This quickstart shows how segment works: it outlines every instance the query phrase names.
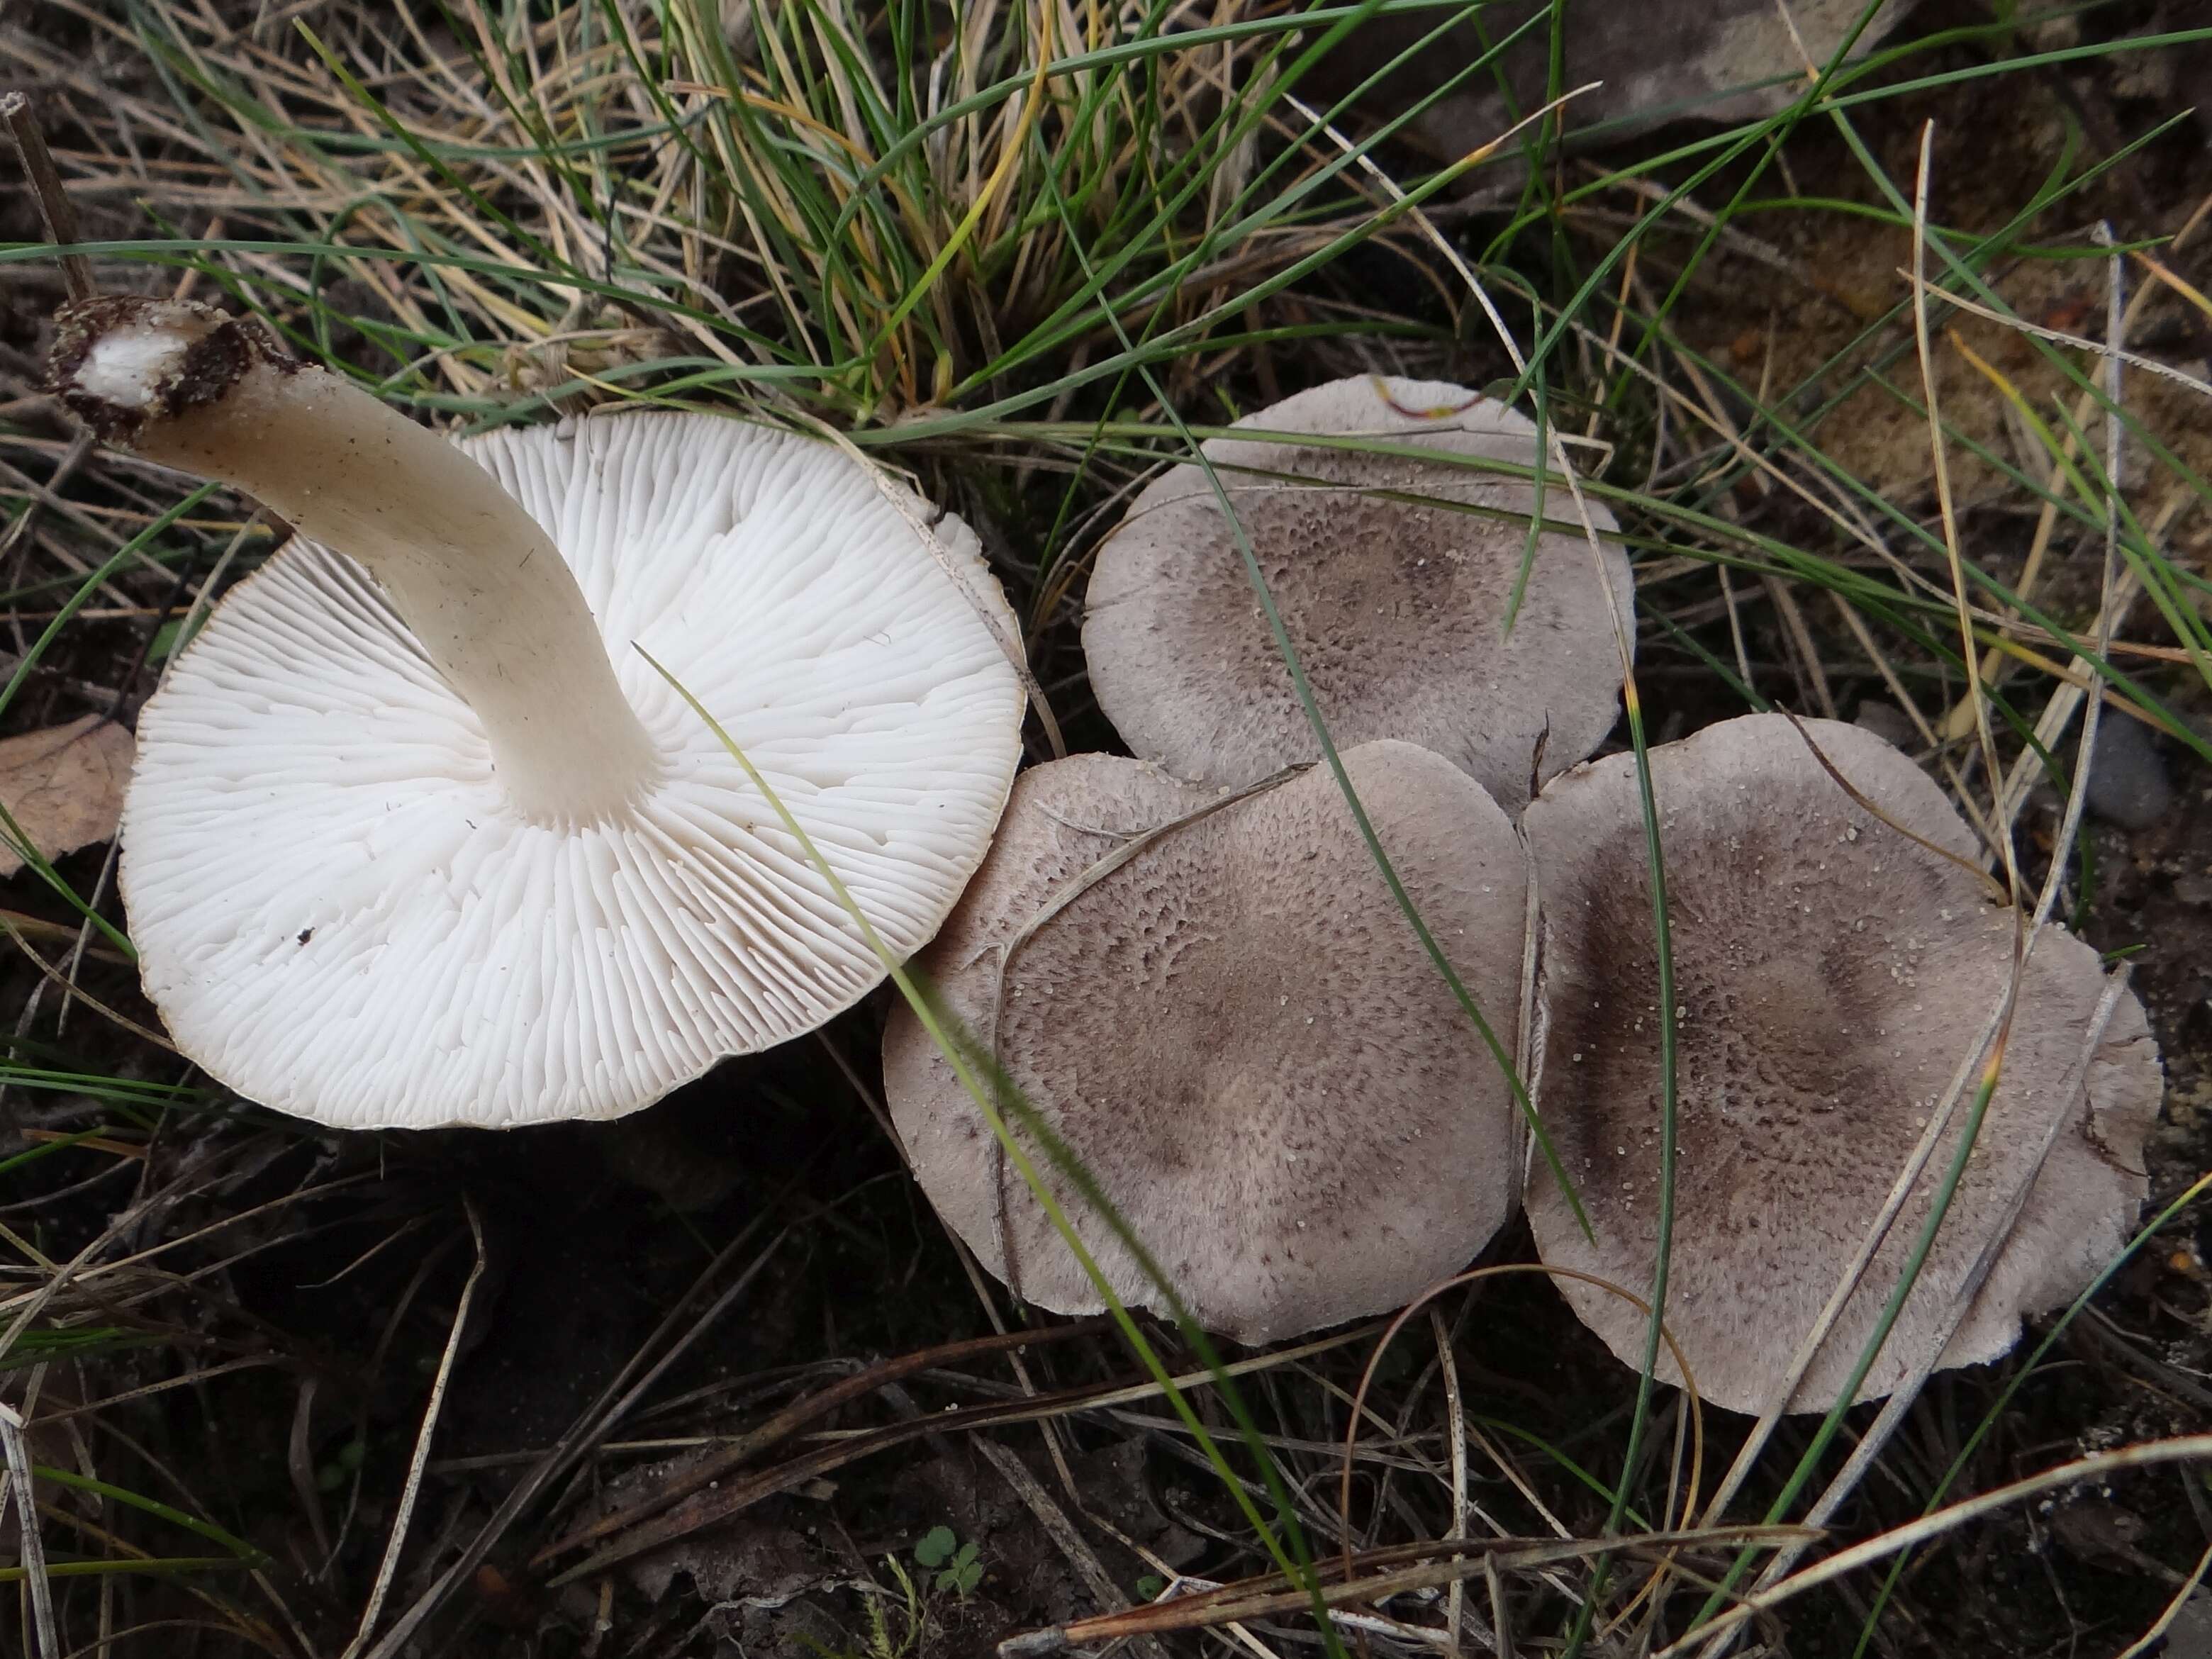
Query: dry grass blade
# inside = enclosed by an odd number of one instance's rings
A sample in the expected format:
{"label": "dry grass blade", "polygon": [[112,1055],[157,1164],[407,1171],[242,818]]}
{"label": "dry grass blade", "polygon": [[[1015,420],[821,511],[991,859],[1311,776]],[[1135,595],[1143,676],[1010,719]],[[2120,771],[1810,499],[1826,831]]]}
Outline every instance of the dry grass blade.
{"label": "dry grass blade", "polygon": [[2099,341],[2039,325],[2025,319],[2010,315],[1960,295],[1947,295],[1945,303],[1955,309],[2020,332],[2121,362],[2206,396],[2212,396],[2212,383],[2169,364],[2107,341]]}
{"label": "dry grass blade", "polygon": [[2006,888],[1990,877],[1986,870],[1903,823],[1877,805],[1835,764],[1799,717],[1787,709],[1779,710],[1790,723],[1813,759],[1854,805],[1912,845],[1972,876],[1983,886],[1991,902],[2004,903],[2009,896]]}
{"label": "dry grass blade", "polygon": [[[2085,732],[2108,710],[2109,700],[2103,693],[2092,697],[2087,688],[2069,680],[2059,684],[2038,720],[2035,732],[2036,746],[2055,752],[2075,713],[2094,703],[2085,716]],[[2099,608],[2094,632],[2098,639],[2106,640],[2141,593],[2141,582],[2133,568],[2116,568],[2117,552],[2109,549],[2105,572],[2111,584]],[[1998,807],[2007,821],[2015,821],[2043,772],[2037,755],[2031,750],[2020,756],[2006,781]],[[2074,771],[2077,781],[2087,778],[2094,761],[2094,733],[2078,750]],[[2068,832],[2059,844],[2067,844],[2080,819],[2081,806],[2070,796],[2065,822]],[[2133,705],[2122,705],[2126,713],[2134,714]]]}
{"label": "dry grass blade", "polygon": [[2174,272],[2166,265],[2143,250],[2132,250],[2134,256],[2157,281],[2179,295],[2191,306],[2209,318],[2212,318],[2212,299]]}
{"label": "dry grass blade", "polygon": [[[975,1447],[1021,1500],[1102,1607],[1110,1610],[1127,1604],[1127,1599],[1066,1514],[1011,1449],[987,1434],[975,1437]],[[1130,1650],[1156,1659],[1165,1659],[1164,1652],[1155,1640],[1139,1636],[1130,1642]]]}
{"label": "dry grass blade", "polygon": [[[786,1240],[778,1233],[711,1303],[674,1334],[704,1290],[766,1227],[771,1208],[740,1231],[674,1304],[629,1360],[605,1387],[559,1445],[538,1459],[456,1558],[445,1567],[369,1653],[367,1659],[398,1659],[416,1631],[428,1620],[504,1538],[519,1516],[559,1477],[587,1455],[665,1370],[751,1286]],[[665,1341],[668,1345],[649,1365],[646,1358]]]}
{"label": "dry grass blade", "polygon": [[[1455,1541],[1468,1536],[1468,1435],[1463,1400],[1449,1328],[1441,1309],[1431,1306],[1429,1322],[1442,1377],[1450,1461],[1451,1525],[1446,1534],[1446,1541]],[[1465,1589],[1462,1581],[1455,1580],[1448,1591],[1446,1621],[1448,1659],[1458,1659]]]}
{"label": "dry grass blade", "polygon": [[2002,1486],[1839,1552],[1759,1593],[1747,1596],[1711,1623],[1660,1650],[1654,1659],[1681,1659],[1712,1636],[1729,1632],[1789,1601],[1899,1553],[1935,1540],[2025,1498],[2081,1481],[2097,1480],[2118,1472],[2212,1457],[2212,1435],[2197,1435],[2136,1445],[2085,1457]]}
{"label": "dry grass blade", "polygon": [[[32,113],[26,94],[12,91],[0,96],[0,123],[5,123],[16,147],[50,240],[59,246],[70,246],[81,240],[74,210],[56,169],[39,124]],[[92,298],[96,292],[89,260],[82,254],[67,253],[58,257],[70,298],[79,302]]]}
{"label": "dry grass blade", "polygon": [[[1936,367],[1929,334],[1926,258],[1928,198],[1932,182],[1935,123],[1931,120],[1923,126],[1913,202],[1912,310],[1918,363],[1929,434],[1932,476],[1964,659],[1970,665],[1976,659],[1975,641],[1960,549],[1960,535],[1950,474],[1948,441],[1940,411]],[[2001,777],[1987,705],[1978,678],[1970,675],[1967,686],[1986,776],[1994,781]],[[2022,889],[2011,836],[2001,833],[1997,840],[2008,894],[2016,906]]]}
{"label": "dry grass blade", "polygon": [[[621,1530],[586,1560],[563,1570],[549,1582],[557,1587],[684,1537],[840,1468],[921,1439],[992,1427],[1046,1421],[1080,1411],[1102,1409],[1160,1397],[1168,1391],[1159,1382],[1103,1383],[985,1405],[955,1407],[921,1419],[853,1431],[739,1480],[727,1479],[670,1507],[655,1499],[647,1505],[654,1514]],[[1374,1328],[1361,1326],[1292,1349],[1224,1365],[1221,1371],[1232,1378],[1267,1370],[1358,1340]],[[1197,1370],[1168,1379],[1177,1390],[1200,1389],[1218,1380],[1212,1370]]]}
{"label": "dry grass blade", "polygon": [[[1352,1488],[1355,1454],[1368,1391],[1374,1382],[1384,1352],[1407,1323],[1449,1291],[1488,1279],[1528,1275],[1571,1279],[1593,1286],[1632,1304],[1648,1318],[1652,1317],[1651,1304],[1631,1290],[1577,1269],[1539,1262],[1507,1264],[1469,1270],[1430,1288],[1384,1324],[1353,1395],[1338,1469],[1338,1513],[1340,1534],[1349,1540]],[[1698,1474],[1702,1466],[1705,1444],[1702,1407],[1693,1369],[1663,1319],[1657,1323],[1660,1336],[1685,1382],[1684,1395],[1689,1404],[1692,1425],[1687,1462],[1689,1478],[1680,1511],[1686,1518],[1696,1509]],[[1348,1547],[1340,1559],[1348,1573],[1351,1557]],[[1565,1534],[1554,1519],[1555,1529]]]}
{"label": "dry grass blade", "polygon": [[398,1568],[453,1371],[476,1292],[487,1265],[485,1239],[481,1220],[472,1203],[466,1211],[475,1257],[458,1300],[448,1337],[434,1376],[390,1534],[357,1632],[341,1659],[356,1659],[371,1638]]}
{"label": "dry grass blade", "polygon": [[710,1486],[813,1422],[916,1372],[1097,1334],[1107,1327],[1104,1319],[1092,1320],[942,1345],[886,1360],[797,1401],[660,1486],[650,1497],[604,1516],[544,1547],[532,1559],[532,1566],[541,1568],[562,1555],[592,1545],[641,1523],[685,1498]]}
{"label": "dry grass blade", "polygon": [[7,1502],[13,1500],[18,1515],[17,1533],[22,1573],[28,1592],[29,1620],[37,1639],[40,1659],[60,1659],[62,1650],[57,1629],[52,1590],[34,1492],[33,1465],[22,1416],[10,1405],[0,1401],[0,1459],[3,1459],[8,1486],[0,1495],[0,1516],[4,1516]]}
{"label": "dry grass blade", "polygon": [[2194,1567],[2179,1585],[2171,1601],[2150,1626],[2115,1656],[2115,1659],[2140,1659],[2160,1648],[2171,1628],[2192,1600],[2201,1600],[2201,1589],[2209,1570],[2212,1571],[2212,1544],[2208,1544]]}
{"label": "dry grass blade", "polygon": [[[1613,1553],[1656,1556],[1717,1548],[1777,1545],[1819,1535],[1799,1527],[1753,1526],[1654,1532],[1633,1538],[1565,1540],[1504,1538],[1398,1546],[1356,1556],[1352,1574],[1333,1577],[1319,1591],[1329,1606],[1373,1604],[1407,1591],[1440,1587],[1481,1572],[1486,1558],[1502,1573],[1531,1571],[1547,1565]],[[1279,1589],[1280,1577],[1271,1576],[1009,1639],[998,1649],[1004,1659],[1030,1659],[1142,1634],[1202,1629],[1306,1611],[1312,1597],[1304,1590]],[[1363,1569],[1421,1557],[1441,1558],[1410,1567],[1363,1572]]]}

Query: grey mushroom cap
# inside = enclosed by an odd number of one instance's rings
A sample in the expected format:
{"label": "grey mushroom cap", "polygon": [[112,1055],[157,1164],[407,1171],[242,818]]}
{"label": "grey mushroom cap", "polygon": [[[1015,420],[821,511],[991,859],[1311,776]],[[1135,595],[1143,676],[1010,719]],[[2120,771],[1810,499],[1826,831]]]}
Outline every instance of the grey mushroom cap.
{"label": "grey mushroom cap", "polygon": [[[1255,438],[1224,438],[1202,446],[1245,529],[1325,720],[1340,748],[1387,737],[1413,742],[1450,758],[1512,812],[1527,802],[1533,776],[1549,777],[1591,753],[1615,722],[1621,673],[1613,616],[1631,617],[1633,585],[1624,551],[1608,539],[1598,561],[1581,532],[1539,533],[1510,632],[1506,622],[1528,552],[1535,489],[1522,478],[1458,465]],[[1099,552],[1087,599],[1083,644],[1100,706],[1135,753],[1187,778],[1236,787],[1320,752],[1253,587],[1232,526],[1203,467],[1183,463],[1150,484]],[[1361,375],[1305,391],[1237,423],[1254,430],[1357,438],[1528,468],[1538,460],[1535,426],[1498,401],[1449,384]],[[1542,503],[1547,520],[1572,524],[1577,513],[1566,489],[1554,484]],[[1593,501],[1594,527],[1610,538],[1616,521]]]}
{"label": "grey mushroom cap", "polygon": [[[1396,1307],[1465,1264],[1511,1214],[1520,1176],[1520,1124],[1504,1078],[1390,896],[1332,775],[1318,769],[1231,801],[1134,760],[1090,754],[1024,773],[990,855],[922,965],[947,1005],[1096,1178],[1205,1326],[1255,1343]],[[1526,902],[1526,860],[1504,812],[1445,761],[1409,744],[1385,741],[1346,752],[1347,773],[1416,905],[1508,1050],[1514,1039]],[[1056,1312],[1087,1312],[1103,1304],[921,1022],[900,1007],[885,1036],[886,1097],[915,1175],[943,1218],[1018,1295]],[[1105,1224],[1041,1152],[1031,1152],[1049,1187],[1123,1299],[1164,1311],[1163,1299]],[[1133,858],[1085,885],[1086,873],[1142,836]]]}
{"label": "grey mushroom cap", "polygon": [[[1765,1410],[2002,995],[2012,968],[2014,915],[1988,901],[1977,874],[1901,835],[1885,817],[1973,864],[1978,845],[1936,787],[1908,758],[1869,732],[1836,722],[1762,715],[1726,721],[1650,755],[1666,867],[1679,1014],[1678,1168],[1668,1317],[1705,1401],[1745,1413]],[[2142,1149],[2161,1097],[2161,1071],[2141,1004],[2123,995],[2083,1072],[2081,1052],[2106,980],[2095,951],[2054,926],[2041,934],[2025,969],[1998,1085],[1955,1197],[1911,1297],[1856,1398],[1885,1395],[1936,1350],[1947,1367],[1994,1360],[2017,1341],[2023,1317],[2075,1296],[2121,1249],[2147,1190]],[[1588,1242],[1548,1171],[1532,1171],[1527,1204],[1542,1259],[1644,1293],[1656,1265],[1662,1079],[1656,950],[1634,759],[1625,753],[1588,764],[1553,783],[1523,818],[1540,883],[1542,933],[1534,1083],[1540,1116],[1587,1209],[1597,1243]],[[1968,1115],[1964,1103],[1789,1404],[1790,1410],[1826,1409],[1842,1390],[1925,1223]],[[1579,1316],[1628,1364],[1641,1363],[1645,1316],[1620,1297],[1564,1278],[1559,1286]],[[2067,1117],[2001,1255],[1948,1342],[1942,1333],[1959,1291],[2041,1152],[2054,1114]],[[1808,738],[1882,817],[1856,805],[1808,747]],[[1659,1375],[1681,1381],[1662,1347]]]}

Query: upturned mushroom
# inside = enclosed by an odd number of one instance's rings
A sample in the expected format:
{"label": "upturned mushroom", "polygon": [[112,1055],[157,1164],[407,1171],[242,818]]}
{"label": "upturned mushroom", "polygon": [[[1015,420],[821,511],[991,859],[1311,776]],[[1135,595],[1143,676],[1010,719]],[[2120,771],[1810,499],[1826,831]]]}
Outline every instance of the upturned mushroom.
{"label": "upturned mushroom", "polygon": [[168,465],[240,485],[295,525],[300,536],[220,605],[141,715],[139,763],[123,814],[121,882],[146,988],[181,1050],[246,1097],[339,1127],[514,1124],[617,1115],[646,1105],[718,1060],[802,1034],[861,997],[883,972],[848,916],[759,792],[633,641],[717,714],[824,854],[892,951],[911,952],[933,934],[984,852],[1017,768],[1024,699],[1012,619],[966,527],[896,495],[828,446],[734,420],[658,413],[586,420],[447,443],[337,375],[290,361],[261,325],[193,305],[106,298],[64,312],[52,386],[96,434]]}
{"label": "upturned mushroom", "polygon": [[[1535,426],[1498,401],[1449,384],[1364,375],[1312,388],[1237,422],[1237,428],[1321,439],[1213,438],[1202,447],[1249,539],[1333,738],[1340,747],[1393,737],[1443,753],[1513,812],[1528,799],[1532,774],[1547,778],[1589,755],[1616,720],[1620,671],[1614,618],[1632,616],[1632,583],[1625,553],[1608,539],[1597,560],[1580,527],[1527,534],[1537,493],[1526,474],[1540,464]],[[1236,533],[1204,467],[1176,465],[1144,489],[1097,555],[1082,634],[1098,702],[1131,750],[1183,778],[1237,787],[1320,751],[1251,584]],[[1575,524],[1577,511],[1565,487],[1554,482],[1542,504],[1547,522]],[[1595,529],[1609,538],[1616,522],[1601,503],[1589,503]],[[1401,452],[1382,455],[1356,447],[1364,441]],[[1465,460],[1520,470],[1485,472]]]}
{"label": "upturned mushroom", "polygon": [[[1249,793],[1223,796],[1133,760],[1089,754],[1025,772],[995,845],[945,932],[921,961],[951,1011],[1097,1182],[1205,1326],[1256,1342],[1392,1308],[1464,1265],[1511,1213],[1519,1176],[1519,1120],[1503,1073],[1394,902],[1332,775],[1316,769]],[[1504,812],[1439,757],[1403,743],[1378,742],[1345,752],[1346,772],[1415,904],[1509,1052],[1516,1029],[1526,897],[1526,860]],[[885,1036],[886,1098],[916,1176],[943,1218],[1018,1296],[1056,1312],[1096,1310],[1097,1294],[919,1020],[901,1008]],[[1039,1150],[1038,1168],[1120,1297],[1160,1310],[1164,1302],[1137,1262]]]}
{"label": "upturned mushroom", "polygon": [[[1705,1400],[1747,1413],[1766,1409],[2002,998],[2013,966],[2014,915],[1985,898],[1974,838],[1929,778],[1879,737],[1851,726],[1764,714],[1725,721],[1650,754],[1667,876],[1679,1038],[1678,1168],[1667,1317]],[[1857,1399],[1887,1394],[1923,1359],[1956,1366],[1997,1358],[2018,1340],[2022,1318],[2077,1294],[2119,1249],[2147,1190],[2142,1150],[2160,1098],[2160,1066],[2140,1003],[2124,994],[2094,1048],[2087,1042],[2106,979],[2094,950],[2051,927],[2027,960],[1997,1087],[1933,1249]],[[1540,890],[1541,962],[1531,1079],[1541,1119],[1589,1212],[1592,1244],[1547,1171],[1533,1175],[1527,1202],[1542,1259],[1641,1291],[1656,1267],[1662,1079],[1656,945],[1634,757],[1625,753],[1591,763],[1553,782],[1524,815]],[[1843,1389],[1922,1230],[1969,1115],[1960,1107],[1788,1406],[1825,1409]],[[1628,1363],[1641,1364],[1644,1316],[1598,1288],[1562,1278],[1575,1311]],[[2003,1249],[1951,1335],[1951,1314],[1978,1257],[2033,1176]],[[1660,1375],[1681,1380],[1662,1348]]]}

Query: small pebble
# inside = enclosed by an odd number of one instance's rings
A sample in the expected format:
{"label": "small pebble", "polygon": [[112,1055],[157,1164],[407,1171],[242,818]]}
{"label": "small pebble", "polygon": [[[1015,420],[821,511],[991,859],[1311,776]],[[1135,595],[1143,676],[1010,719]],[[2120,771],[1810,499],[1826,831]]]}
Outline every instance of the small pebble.
{"label": "small pebble", "polygon": [[2162,818],[2172,807],[2173,793],[2166,769],[2150,730],[2131,716],[2107,708],[2099,721],[2096,748],[2086,790],[2088,809],[2105,821],[2134,831],[2147,829]]}
{"label": "small pebble", "polygon": [[2184,904],[2200,908],[2212,908],[2212,874],[2190,873],[2178,877],[2173,883],[2174,897]]}
{"label": "small pebble", "polygon": [[1853,724],[1882,738],[1896,747],[1908,748],[1917,740],[1918,732],[1907,715],[1893,703],[1875,698],[1861,702],[1854,714]]}

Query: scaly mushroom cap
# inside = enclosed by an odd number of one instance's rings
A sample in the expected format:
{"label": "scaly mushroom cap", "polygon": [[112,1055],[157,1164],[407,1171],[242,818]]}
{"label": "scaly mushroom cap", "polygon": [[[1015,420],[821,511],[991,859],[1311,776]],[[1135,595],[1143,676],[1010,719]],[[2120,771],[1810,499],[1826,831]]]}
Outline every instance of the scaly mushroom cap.
{"label": "scaly mushroom cap", "polygon": [[[1880,738],[1846,724],[1765,715],[1728,720],[1650,754],[1665,860],[1680,1022],[1678,1172],[1668,1318],[1707,1401],[1752,1413],[1765,1409],[2002,994],[2011,969],[2013,915],[1987,901],[1977,877],[1857,807],[1806,746],[1806,736],[1885,817],[1972,862],[1978,846],[1930,779]],[[2039,1153],[2053,1113],[2069,1115],[2002,1256],[1942,1358],[1950,1366],[1993,1360],[2017,1340],[2022,1317],[2075,1296],[2121,1247],[2146,1191],[2142,1146],[2160,1101],[2160,1067],[2140,1003],[2122,999],[2086,1072],[2086,1092],[2065,1090],[2106,981],[2095,951],[2054,927],[2039,937],[2024,975],[2000,1081],[1954,1202],[1910,1298],[1857,1398],[1887,1395],[1941,1338],[1940,1319]],[[1522,820],[1540,879],[1542,939],[1535,1073],[1538,1108],[1597,1234],[1592,1248],[1547,1170],[1531,1173],[1527,1205],[1543,1260],[1646,1291],[1656,1264],[1662,1077],[1656,948],[1633,756],[1591,762],[1547,787]],[[1878,1321],[1960,1142],[1965,1103],[1790,1404],[1796,1411],[1829,1407]],[[1628,1364],[1641,1362],[1645,1318],[1632,1305],[1589,1285],[1559,1281],[1579,1316]],[[1660,1374],[1680,1381],[1662,1346]]]}
{"label": "scaly mushroom cap", "polygon": [[[1533,773],[1547,778],[1589,755],[1616,720],[1620,672],[1607,581],[1624,620],[1632,613],[1632,578],[1620,547],[1605,542],[1603,579],[1581,533],[1540,533],[1510,634],[1504,623],[1526,552],[1533,484],[1465,466],[1256,439],[1213,439],[1203,446],[1240,518],[1334,739],[1341,748],[1385,737],[1412,741],[1447,757],[1512,812],[1527,802]],[[1150,484],[1097,556],[1082,637],[1100,706],[1133,751],[1184,777],[1235,787],[1320,752],[1254,591],[1235,534],[1203,468],[1184,463]],[[1259,430],[1352,437],[1529,467],[1538,461],[1534,425],[1497,401],[1450,385],[1360,375],[1304,392],[1236,423]],[[1546,520],[1574,524],[1575,506],[1563,485],[1545,494]],[[1602,504],[1589,504],[1601,535],[1617,528]],[[1479,513],[1407,500],[1410,495],[1464,505]]]}
{"label": "scaly mushroom cap", "polygon": [[977,603],[1016,635],[970,532],[949,516],[934,526],[966,583],[956,582],[871,477],[825,445],[737,421],[653,412],[495,434],[463,446],[550,536],[582,588],[623,695],[654,743],[657,775],[634,805],[580,823],[520,815],[495,778],[484,730],[358,564],[298,540],[222,604],[140,717],[140,759],[124,816],[122,881],[147,989],[183,1051],[245,1097],[338,1127],[524,1124],[554,1118],[616,1116],[647,1104],[727,1054],[763,1048],[811,1029],[876,985],[883,969],[766,799],[632,643],[645,647],[720,718],[825,854],[893,951],[908,953],[931,938],[981,858],[1018,763],[1022,684]]}
{"label": "scaly mushroom cap", "polygon": [[[1024,773],[996,843],[957,912],[921,963],[977,1042],[994,1044],[1011,1079],[1091,1171],[1206,1326],[1255,1342],[1393,1308],[1465,1264],[1510,1215],[1519,1176],[1517,1115],[1502,1074],[1395,903],[1331,774],[1317,769],[1176,825],[1222,798],[1137,762],[1091,754]],[[1503,811],[1444,761],[1413,745],[1384,741],[1346,752],[1347,773],[1417,907],[1509,1051],[1515,1033],[1526,896],[1525,859]],[[930,1037],[902,1006],[885,1035],[886,1097],[916,1175],[941,1215],[1024,1298],[1057,1311],[1092,1311],[1103,1304]],[[1163,1302],[1109,1230],[1039,1151],[1031,1156],[1121,1297],[1158,1310]],[[1087,871],[1156,830],[1132,860],[1084,889]],[[1024,939],[1044,908],[1082,889]]]}

